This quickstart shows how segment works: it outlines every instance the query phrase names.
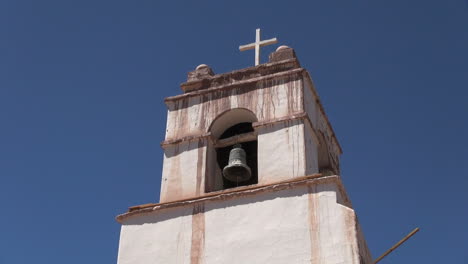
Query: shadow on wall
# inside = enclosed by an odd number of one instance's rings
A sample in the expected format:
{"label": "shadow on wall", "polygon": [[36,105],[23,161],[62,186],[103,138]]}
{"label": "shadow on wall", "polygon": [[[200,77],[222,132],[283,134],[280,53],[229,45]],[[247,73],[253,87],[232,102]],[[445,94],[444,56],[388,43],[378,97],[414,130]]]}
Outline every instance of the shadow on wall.
{"label": "shadow on wall", "polygon": [[171,158],[180,154],[187,151],[191,151],[202,147],[205,146],[205,139],[201,138],[190,140],[167,146],[164,147],[164,154],[166,158]]}

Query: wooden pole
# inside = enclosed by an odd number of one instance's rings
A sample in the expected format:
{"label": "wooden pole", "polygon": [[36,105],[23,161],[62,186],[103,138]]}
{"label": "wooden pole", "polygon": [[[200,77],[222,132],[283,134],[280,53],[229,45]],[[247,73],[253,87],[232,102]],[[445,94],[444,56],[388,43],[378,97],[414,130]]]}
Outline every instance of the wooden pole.
{"label": "wooden pole", "polygon": [[373,264],[375,264],[377,263],[393,251],[403,243],[411,237],[420,230],[419,228],[415,228],[414,230],[397,243],[388,250],[373,262]]}

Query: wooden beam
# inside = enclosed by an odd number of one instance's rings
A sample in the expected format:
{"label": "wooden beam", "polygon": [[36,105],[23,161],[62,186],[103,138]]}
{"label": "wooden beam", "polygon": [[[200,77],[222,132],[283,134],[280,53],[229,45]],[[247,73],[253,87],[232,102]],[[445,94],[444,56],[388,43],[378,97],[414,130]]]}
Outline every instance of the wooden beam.
{"label": "wooden beam", "polygon": [[257,132],[253,131],[255,132],[252,132],[241,134],[231,137],[223,139],[216,140],[214,144],[215,147],[218,148],[224,147],[232,145],[239,143],[247,142],[249,141],[253,141],[257,139]]}

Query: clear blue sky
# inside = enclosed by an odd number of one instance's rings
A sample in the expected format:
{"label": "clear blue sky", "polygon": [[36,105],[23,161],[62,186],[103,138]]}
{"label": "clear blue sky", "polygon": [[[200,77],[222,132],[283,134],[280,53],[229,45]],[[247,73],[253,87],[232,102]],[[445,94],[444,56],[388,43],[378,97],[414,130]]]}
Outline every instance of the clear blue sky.
{"label": "clear blue sky", "polygon": [[[253,51],[239,53],[238,45],[253,42],[256,27],[261,27],[264,38],[278,37],[279,43],[294,47],[302,65],[311,73],[326,110],[344,150],[341,165],[343,178],[374,257],[378,256],[415,227],[421,227],[421,232],[381,263],[468,263],[468,63],[468,2],[464,0],[432,1],[428,0],[306,1],[134,1],[2,0],[0,7],[0,263],[116,263],[120,225],[113,218],[133,205],[158,201],[162,154],[159,144],[163,139],[166,119],[165,97],[180,94],[179,84],[186,80],[186,73],[202,63],[210,65],[217,74],[253,65]],[[264,48],[263,61],[274,50],[275,46]]]}

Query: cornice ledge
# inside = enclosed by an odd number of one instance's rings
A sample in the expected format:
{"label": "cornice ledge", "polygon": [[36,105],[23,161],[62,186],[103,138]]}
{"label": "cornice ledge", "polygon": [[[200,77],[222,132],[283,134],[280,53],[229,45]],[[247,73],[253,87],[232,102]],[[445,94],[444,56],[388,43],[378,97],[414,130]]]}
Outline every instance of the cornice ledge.
{"label": "cornice ledge", "polygon": [[219,90],[223,90],[246,85],[252,83],[264,80],[279,78],[290,75],[295,74],[301,74],[306,70],[303,68],[295,68],[293,69],[262,76],[252,78],[235,82],[212,87],[187,93],[165,98],[164,101],[166,103],[179,100],[185,98],[203,95],[209,93]]}
{"label": "cornice ledge", "polygon": [[117,222],[122,223],[126,219],[133,216],[149,213],[170,208],[195,204],[209,201],[226,200],[241,196],[256,195],[256,194],[271,191],[277,191],[305,185],[313,185],[331,182],[336,183],[343,194],[345,194],[344,199],[350,204],[343,185],[340,176],[336,175],[329,176],[325,176],[321,174],[314,174],[307,176],[301,177],[264,185],[245,186],[221,191],[209,193],[202,196],[161,203],[151,203],[130,207],[127,213],[121,214],[116,217]]}

